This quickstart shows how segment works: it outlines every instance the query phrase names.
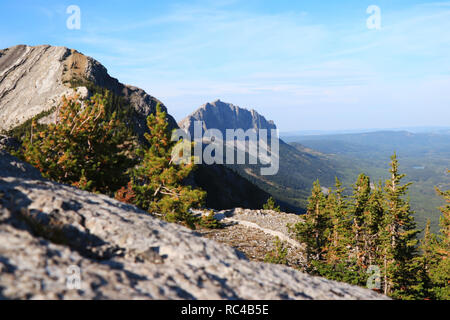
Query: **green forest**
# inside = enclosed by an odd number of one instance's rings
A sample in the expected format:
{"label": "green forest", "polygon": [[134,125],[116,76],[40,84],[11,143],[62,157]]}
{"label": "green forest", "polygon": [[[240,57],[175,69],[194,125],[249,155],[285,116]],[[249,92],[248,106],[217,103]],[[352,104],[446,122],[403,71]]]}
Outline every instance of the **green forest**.
{"label": "green forest", "polygon": [[401,183],[406,175],[400,173],[397,158],[395,154],[391,159],[389,174],[390,178],[383,183],[373,185],[367,175],[361,173],[352,188],[351,196],[347,196],[341,183],[337,178],[335,187],[325,194],[318,181],[315,182],[308,203],[308,210],[305,216],[305,222],[290,226],[299,241],[306,244],[307,272],[340,281],[371,288],[398,299],[450,299],[450,263],[449,259],[450,213],[450,191],[444,192],[436,188],[436,192],[446,200],[447,206],[441,206],[440,229],[438,234],[431,233],[428,221],[423,239],[418,241],[419,233],[407,195],[411,183]]}
{"label": "green forest", "polygon": [[[424,229],[429,218],[432,232],[437,232],[439,228],[439,220],[440,212],[438,208],[442,204],[442,200],[435,191],[435,187],[445,190],[450,189],[450,176],[448,172],[450,160],[450,136],[448,132],[426,133],[414,133],[403,131],[379,131],[379,132],[344,134],[298,136],[282,137],[298,150],[315,150],[330,161],[343,185],[349,189],[360,172],[365,172],[375,184],[388,178],[389,158],[395,151],[399,161],[399,169],[406,174],[405,182],[412,182],[409,191],[410,201],[416,222],[420,228]],[[328,181],[321,181],[323,187],[331,187]]]}

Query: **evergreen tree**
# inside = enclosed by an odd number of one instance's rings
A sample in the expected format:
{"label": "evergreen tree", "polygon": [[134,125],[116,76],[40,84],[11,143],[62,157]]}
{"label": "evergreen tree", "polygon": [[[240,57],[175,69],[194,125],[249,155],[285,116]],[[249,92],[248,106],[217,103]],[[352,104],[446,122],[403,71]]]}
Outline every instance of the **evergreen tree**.
{"label": "evergreen tree", "polygon": [[433,291],[435,298],[445,300],[450,300],[450,189],[444,192],[438,189],[437,188],[438,193],[443,197],[447,204],[440,208],[442,215],[440,218],[440,233],[437,237],[434,253],[435,253],[435,264],[431,266],[429,271],[430,277],[433,283]]}
{"label": "evergreen tree", "polygon": [[40,170],[44,177],[63,183],[70,184],[86,190],[111,194],[126,183],[127,179],[126,171],[135,164],[133,157],[135,146],[135,140],[131,133],[119,119],[116,114],[107,112],[107,101],[109,93],[105,95],[95,95],[90,100],[82,101],[76,96],[62,99],[62,103],[56,110],[56,123],[46,126],[38,131],[37,121],[33,120],[30,134],[24,138],[22,148],[17,155]]}
{"label": "evergreen tree", "polygon": [[294,229],[298,240],[304,243],[307,260],[307,271],[330,279],[364,286],[368,277],[369,266],[377,266],[381,269],[383,290],[386,295],[401,299],[449,299],[450,295],[449,231],[450,227],[450,191],[445,192],[437,191],[446,199],[447,205],[441,208],[443,215],[440,222],[442,232],[437,236],[432,234],[428,223],[420,248],[423,254],[419,256],[416,238],[418,234],[407,194],[410,183],[402,184],[401,182],[405,175],[399,173],[396,154],[391,157],[390,179],[384,184],[372,185],[368,176],[361,174],[353,188],[353,194],[349,202],[343,194],[344,190],[337,178],[335,188],[325,197],[317,180],[314,184],[311,196],[308,200],[308,210],[303,223],[296,224]]}
{"label": "evergreen tree", "polygon": [[306,257],[309,265],[313,260],[318,261],[324,260],[323,259],[324,248],[328,247],[330,219],[326,215],[325,210],[325,197],[322,191],[319,181],[318,180],[313,184],[312,194],[308,200],[308,204],[307,213],[304,217],[304,223],[299,223],[294,226],[294,229],[298,240],[306,245]]}
{"label": "evergreen tree", "polygon": [[264,262],[268,263],[277,264],[288,265],[289,263],[287,256],[288,256],[288,247],[286,243],[287,242],[282,242],[277,236],[276,239],[274,243],[275,247],[273,250],[266,254],[265,259],[264,257]]}
{"label": "evergreen tree", "polygon": [[205,228],[212,229],[220,229],[224,227],[224,226],[220,221],[215,218],[215,215],[213,210],[210,210],[208,214],[206,215],[202,215],[198,222],[199,225]]}
{"label": "evergreen tree", "polygon": [[263,204],[263,209],[266,210],[270,210],[278,212],[280,212],[280,206],[277,206],[275,200],[274,201],[273,197],[269,197],[269,198],[265,204]]}
{"label": "evergreen tree", "polygon": [[368,204],[368,214],[366,217],[366,225],[365,229],[366,231],[365,238],[366,240],[365,247],[367,251],[366,256],[366,261],[368,265],[378,265],[382,262],[380,261],[381,253],[381,246],[380,233],[383,227],[384,212],[383,199],[383,189],[380,181],[379,185],[374,185],[372,189]]}
{"label": "evergreen tree", "polygon": [[353,239],[353,243],[354,253],[357,263],[360,267],[367,268],[368,258],[368,253],[367,222],[369,214],[369,202],[371,193],[370,182],[370,178],[364,174],[360,174],[354,187],[353,202],[351,210],[351,214],[353,221],[352,229],[354,234]]}
{"label": "evergreen tree", "polygon": [[428,219],[424,232],[424,236],[420,243],[420,247],[419,247],[422,252],[421,256],[417,257],[417,262],[419,266],[417,276],[418,282],[415,288],[418,294],[417,295],[424,299],[434,299],[435,297],[433,290],[434,284],[430,277],[430,273],[435,269],[440,260],[436,250],[437,240],[436,236],[430,231],[430,220]]}
{"label": "evergreen tree", "polygon": [[335,190],[331,191],[326,200],[326,215],[330,217],[331,231],[329,234],[328,247],[326,250],[326,262],[333,265],[348,260],[349,248],[351,245],[351,239],[352,235],[350,231],[352,223],[347,212],[348,206],[344,193],[345,189],[337,177],[336,176]]}
{"label": "evergreen tree", "polygon": [[384,189],[385,214],[383,224],[382,238],[383,254],[384,293],[393,297],[405,299],[412,297],[412,289],[417,269],[414,263],[417,252],[416,246],[417,242],[416,236],[419,232],[416,228],[415,222],[410,207],[409,201],[404,199],[410,183],[401,185],[401,180],[406,176],[399,173],[396,153],[391,158],[390,179],[386,181]]}
{"label": "evergreen tree", "polygon": [[[150,132],[145,134],[145,137],[149,143],[150,147],[143,151],[142,161],[138,167],[133,171],[131,184],[127,187],[129,188],[120,190],[116,197],[121,198],[128,197],[129,201],[137,205],[152,214],[164,216],[163,218],[171,222],[183,222],[193,228],[196,220],[190,212],[190,208],[198,207],[202,205],[206,196],[205,192],[183,185],[183,181],[187,178],[194,168],[194,162],[192,157],[190,163],[184,163],[176,164],[172,157],[172,152],[176,146],[176,142],[171,141],[171,131],[169,130],[166,113],[161,111],[159,104],[155,113],[148,117],[147,124]],[[177,143],[187,143],[181,141]]]}
{"label": "evergreen tree", "polygon": [[314,269],[314,273],[332,280],[341,281],[356,285],[362,285],[365,281],[366,275],[357,264],[355,259],[351,254],[351,250],[354,240],[354,234],[352,229],[353,223],[352,217],[349,213],[349,204],[345,195],[341,182],[336,178],[335,189],[330,192],[325,201],[324,216],[329,219],[329,229],[324,233],[328,238],[323,249],[324,255],[324,259],[319,261],[315,260],[311,262]]}
{"label": "evergreen tree", "polygon": [[447,203],[446,205],[440,208],[442,215],[440,218],[440,225],[441,229],[438,235],[430,233],[430,221],[428,221],[420,247],[422,254],[417,260],[420,267],[420,272],[418,276],[419,282],[416,289],[419,295],[424,298],[431,299],[435,299],[450,300],[450,209],[450,191],[443,192],[436,188],[439,195],[443,196]]}

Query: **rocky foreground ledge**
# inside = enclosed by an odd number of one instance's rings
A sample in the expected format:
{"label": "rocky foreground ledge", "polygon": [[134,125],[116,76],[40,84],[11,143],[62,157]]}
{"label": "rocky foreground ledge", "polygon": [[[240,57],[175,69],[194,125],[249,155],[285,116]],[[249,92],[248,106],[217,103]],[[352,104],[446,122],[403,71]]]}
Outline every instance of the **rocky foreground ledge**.
{"label": "rocky foreground ledge", "polygon": [[[248,261],[243,254],[228,246],[200,237],[194,232],[178,225],[163,222],[134,207],[104,196],[81,191],[71,187],[44,180],[35,169],[0,150],[0,299],[385,299],[385,297],[369,290],[304,274],[287,267]],[[74,289],[73,274],[76,270],[81,270],[81,280],[79,289]]]}

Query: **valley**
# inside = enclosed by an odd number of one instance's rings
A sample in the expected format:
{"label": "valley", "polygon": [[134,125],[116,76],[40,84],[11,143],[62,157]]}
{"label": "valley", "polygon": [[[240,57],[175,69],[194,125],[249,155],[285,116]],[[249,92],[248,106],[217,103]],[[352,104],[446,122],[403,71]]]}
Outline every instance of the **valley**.
{"label": "valley", "polygon": [[350,189],[359,173],[365,173],[370,176],[373,183],[384,182],[389,176],[388,169],[391,155],[396,152],[399,160],[401,172],[406,173],[405,182],[412,182],[409,194],[412,208],[415,212],[415,217],[419,228],[423,229],[428,218],[431,222],[431,230],[438,231],[440,211],[438,209],[443,203],[442,199],[436,194],[435,187],[445,190],[450,187],[450,176],[446,171],[450,166],[450,135],[443,129],[436,133],[424,132],[414,133],[407,131],[380,131],[365,133],[304,135],[296,136],[283,136],[283,139],[299,150],[314,149],[332,162],[340,178],[346,187]]}

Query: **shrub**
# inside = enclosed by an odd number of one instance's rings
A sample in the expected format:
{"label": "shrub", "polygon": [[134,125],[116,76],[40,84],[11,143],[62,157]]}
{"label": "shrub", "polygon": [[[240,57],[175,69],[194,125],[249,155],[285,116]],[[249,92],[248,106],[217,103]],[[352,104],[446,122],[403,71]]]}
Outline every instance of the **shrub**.
{"label": "shrub", "polygon": [[270,253],[266,254],[264,261],[267,263],[279,264],[288,265],[288,261],[287,257],[288,253],[288,249],[285,242],[281,242],[281,240],[277,237],[274,244],[275,244],[275,249],[273,249]]}
{"label": "shrub", "polygon": [[214,212],[211,210],[208,215],[203,215],[199,221],[200,226],[210,229],[218,229],[223,228],[223,224],[214,217]]}
{"label": "shrub", "polygon": [[263,209],[266,210],[270,210],[278,212],[280,212],[280,206],[276,206],[276,203],[272,196],[267,201],[263,206]]}
{"label": "shrub", "polygon": [[30,133],[24,138],[22,148],[17,155],[40,170],[44,177],[63,183],[69,184],[90,191],[112,194],[127,182],[126,170],[135,164],[133,157],[135,146],[134,139],[131,133],[118,118],[115,112],[109,115],[106,111],[106,101],[108,97],[108,92],[105,96],[97,95],[88,100],[80,102],[77,96],[62,99],[62,104],[57,108],[56,123],[39,128],[36,119],[32,119]]}

